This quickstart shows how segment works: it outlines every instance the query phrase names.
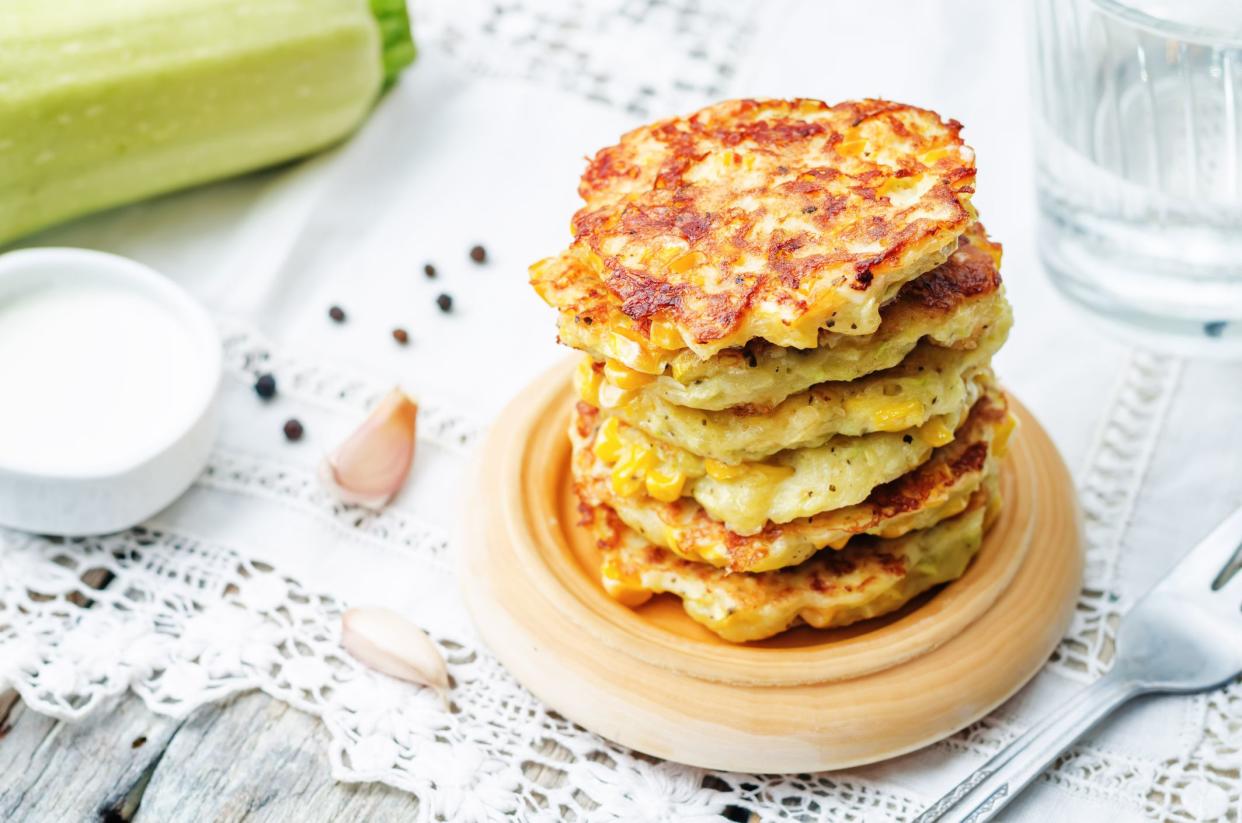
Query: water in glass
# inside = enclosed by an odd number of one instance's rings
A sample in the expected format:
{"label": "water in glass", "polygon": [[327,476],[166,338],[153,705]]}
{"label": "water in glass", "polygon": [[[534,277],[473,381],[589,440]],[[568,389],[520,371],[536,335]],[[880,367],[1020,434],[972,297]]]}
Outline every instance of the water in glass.
{"label": "water in glass", "polygon": [[1070,298],[1110,326],[1153,345],[1196,352],[1242,355],[1242,0],[1033,0],[1035,125],[1041,256],[1055,283]]}

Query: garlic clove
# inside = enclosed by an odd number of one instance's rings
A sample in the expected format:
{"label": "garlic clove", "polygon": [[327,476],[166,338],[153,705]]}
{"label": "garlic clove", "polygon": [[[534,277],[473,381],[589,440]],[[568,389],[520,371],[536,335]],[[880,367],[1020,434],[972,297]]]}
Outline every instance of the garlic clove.
{"label": "garlic clove", "polygon": [[343,502],[375,509],[383,508],[401,489],[407,478],[414,455],[418,405],[400,389],[394,389],[380,401],[356,431],[322,462],[320,469],[320,478]]}
{"label": "garlic clove", "polygon": [[368,667],[393,677],[433,688],[443,697],[449,689],[448,673],[444,659],[438,648],[420,628],[399,614],[389,609],[376,607],[361,607],[348,609],[342,616],[341,644],[350,655]]}

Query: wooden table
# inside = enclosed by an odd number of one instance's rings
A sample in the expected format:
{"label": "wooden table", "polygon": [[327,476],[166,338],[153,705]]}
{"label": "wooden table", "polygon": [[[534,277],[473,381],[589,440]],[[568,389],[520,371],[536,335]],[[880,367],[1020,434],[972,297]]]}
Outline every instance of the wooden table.
{"label": "wooden table", "polygon": [[209,820],[214,821],[269,821],[410,820],[418,807],[416,797],[381,784],[342,785],[332,780],[326,755],[329,736],[318,720],[258,692],[245,693],[222,703],[206,705],[180,721],[151,713],[138,698],[127,692],[111,709],[102,709],[80,723],[60,722],[29,710],[11,690],[0,698],[0,821],[24,822]]}
{"label": "wooden table", "polygon": [[[319,720],[254,690],[201,708],[181,721],[151,713],[132,692],[119,697],[114,708],[99,711],[80,723],[57,721],[27,709],[13,691],[0,693],[0,821],[8,823],[69,823],[79,821],[162,823],[181,820],[315,823],[319,821],[409,821],[419,808],[416,797],[383,784],[341,784],[332,779],[326,754],[329,737]],[[522,769],[527,778],[550,787],[564,775],[528,762]],[[722,820],[753,823],[759,818],[752,810],[730,805]]]}

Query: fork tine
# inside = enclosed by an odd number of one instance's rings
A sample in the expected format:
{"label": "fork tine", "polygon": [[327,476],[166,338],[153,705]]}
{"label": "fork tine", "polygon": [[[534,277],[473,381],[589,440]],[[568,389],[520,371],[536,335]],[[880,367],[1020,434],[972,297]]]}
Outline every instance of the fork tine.
{"label": "fork tine", "polygon": [[1176,590],[1180,592],[1207,596],[1228,586],[1231,581],[1242,579],[1242,571],[1235,568],[1231,577],[1228,573],[1228,567],[1234,567],[1239,559],[1239,550],[1242,545],[1242,506],[1219,524],[1212,532],[1182,558],[1155,590],[1160,591]]}

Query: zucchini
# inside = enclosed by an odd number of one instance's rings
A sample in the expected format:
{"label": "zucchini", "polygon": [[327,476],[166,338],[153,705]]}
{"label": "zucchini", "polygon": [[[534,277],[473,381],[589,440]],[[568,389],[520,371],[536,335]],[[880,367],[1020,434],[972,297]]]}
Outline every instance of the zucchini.
{"label": "zucchini", "polygon": [[415,56],[404,0],[4,0],[0,2],[0,242],[81,214],[275,164],[319,150],[342,139],[360,125],[380,93]]}

